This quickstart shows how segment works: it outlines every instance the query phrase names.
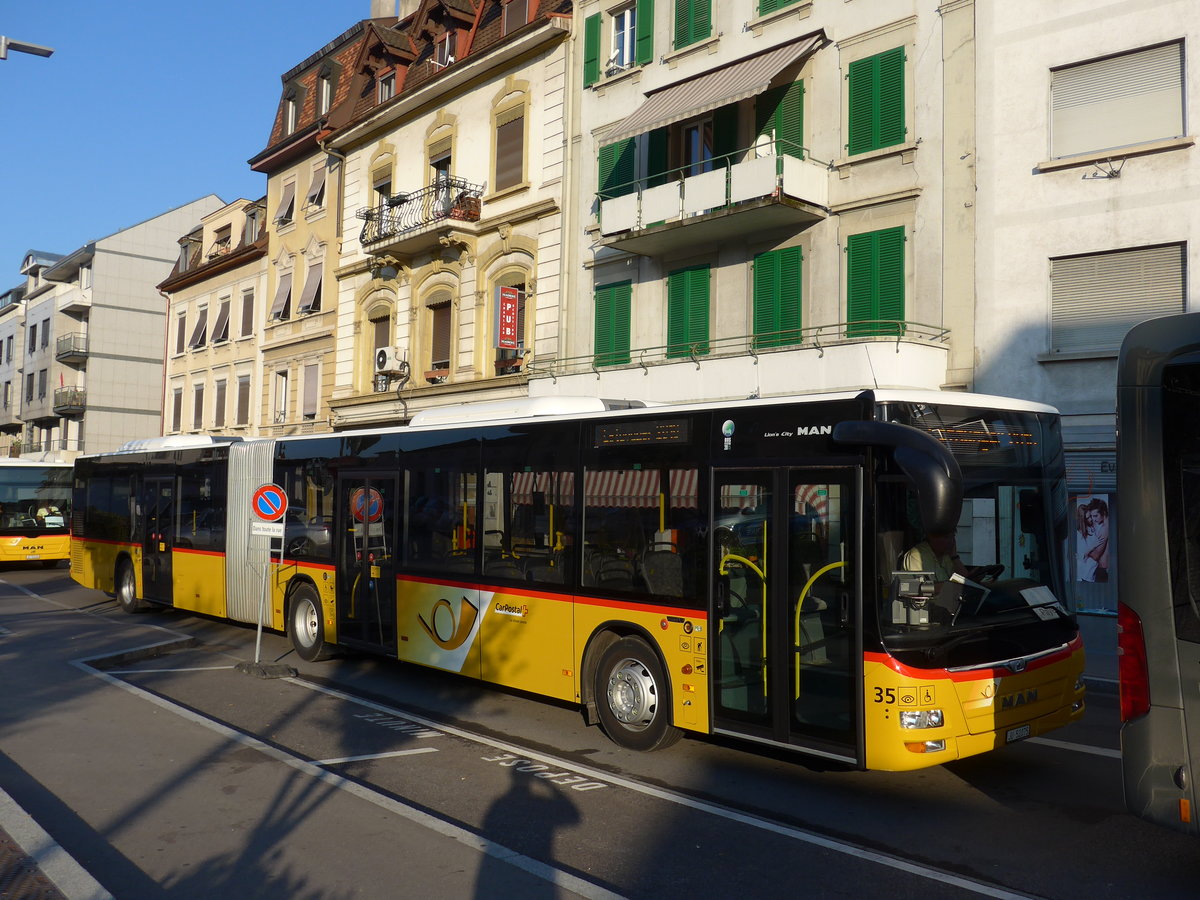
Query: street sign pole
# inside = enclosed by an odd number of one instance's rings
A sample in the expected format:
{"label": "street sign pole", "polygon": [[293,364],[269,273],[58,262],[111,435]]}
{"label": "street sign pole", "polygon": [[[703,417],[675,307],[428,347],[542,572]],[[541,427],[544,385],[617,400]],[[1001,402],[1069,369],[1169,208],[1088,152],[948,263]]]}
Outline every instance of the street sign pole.
{"label": "street sign pole", "polygon": [[268,540],[268,552],[264,566],[257,622],[254,662],[237,664],[238,670],[264,678],[291,676],[297,674],[291,666],[274,664],[266,665],[261,662],[262,636],[270,586],[270,572],[275,539],[279,538],[279,568],[283,566],[285,524],[283,520],[287,510],[288,502],[286,493],[280,486],[273,484],[263,484],[252,494],[250,532],[254,536],[266,536]]}

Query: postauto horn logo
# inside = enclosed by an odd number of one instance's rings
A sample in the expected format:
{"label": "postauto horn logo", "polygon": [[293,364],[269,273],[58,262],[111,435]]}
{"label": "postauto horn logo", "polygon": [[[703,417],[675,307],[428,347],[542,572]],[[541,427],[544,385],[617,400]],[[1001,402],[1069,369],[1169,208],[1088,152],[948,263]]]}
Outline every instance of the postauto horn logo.
{"label": "postauto horn logo", "polygon": [[450,602],[444,598],[437,601],[429,612],[432,625],[422,615],[418,615],[419,622],[432,641],[444,650],[451,651],[461,647],[471,634],[479,609],[464,596],[461,601],[460,612],[457,620]]}

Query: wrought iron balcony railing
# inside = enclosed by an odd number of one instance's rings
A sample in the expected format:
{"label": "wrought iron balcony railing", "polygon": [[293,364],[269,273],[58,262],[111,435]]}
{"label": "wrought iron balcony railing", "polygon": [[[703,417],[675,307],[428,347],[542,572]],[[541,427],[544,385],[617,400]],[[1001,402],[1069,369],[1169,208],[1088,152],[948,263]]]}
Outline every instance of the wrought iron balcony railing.
{"label": "wrought iron balcony railing", "polygon": [[364,246],[415,231],[443,220],[475,221],[479,219],[482,187],[458,177],[451,177],[433,183],[415,192],[391,195],[380,205],[358,209],[356,216],[365,222],[360,238]]}

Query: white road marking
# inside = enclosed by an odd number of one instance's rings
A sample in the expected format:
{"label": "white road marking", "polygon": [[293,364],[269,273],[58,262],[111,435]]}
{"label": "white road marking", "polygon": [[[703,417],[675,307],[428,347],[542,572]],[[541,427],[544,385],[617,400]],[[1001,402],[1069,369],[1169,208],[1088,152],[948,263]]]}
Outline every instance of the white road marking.
{"label": "white road marking", "polygon": [[1120,750],[1060,741],[1053,739],[1037,737],[1028,739],[1027,743],[1035,743],[1060,749],[1110,758],[1121,759],[1122,755]]}
{"label": "white road marking", "polygon": [[620,895],[464,829],[322,768],[318,764],[303,759],[126,682],[90,665],[91,661],[108,658],[112,653],[72,661],[72,665],[84,672],[218,734],[224,739],[255,750],[321,782],[371,803],[413,823],[522,870],[534,876],[589,900],[625,900]]}
{"label": "white road marking", "polygon": [[438,748],[426,747],[412,749],[330,759],[313,761],[312,765],[324,767],[352,762],[365,761],[436,752]]}
{"label": "white road marking", "polygon": [[118,675],[133,675],[149,673],[169,673],[190,672],[207,671],[230,670],[236,668],[235,665],[223,666],[185,667],[174,668],[138,669],[105,669],[109,674]]}

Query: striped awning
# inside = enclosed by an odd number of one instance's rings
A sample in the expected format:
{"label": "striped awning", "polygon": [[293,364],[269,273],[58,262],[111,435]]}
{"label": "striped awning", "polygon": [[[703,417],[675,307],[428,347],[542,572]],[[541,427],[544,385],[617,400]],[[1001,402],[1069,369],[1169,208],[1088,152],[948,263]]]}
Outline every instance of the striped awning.
{"label": "striped awning", "polygon": [[[585,473],[585,506],[657,508],[662,489],[659,469],[589,470]],[[543,492],[547,503],[566,504],[573,502],[574,473],[522,472],[513,474],[512,502],[523,505],[532,503],[534,492]],[[696,508],[698,504],[698,469],[670,469],[670,507]]]}
{"label": "striped awning", "polygon": [[618,141],[695,116],[762,93],[783,69],[815,50],[823,39],[823,35],[816,34],[689,79],[662,88],[650,94],[642,105],[602,138],[605,144]]}

